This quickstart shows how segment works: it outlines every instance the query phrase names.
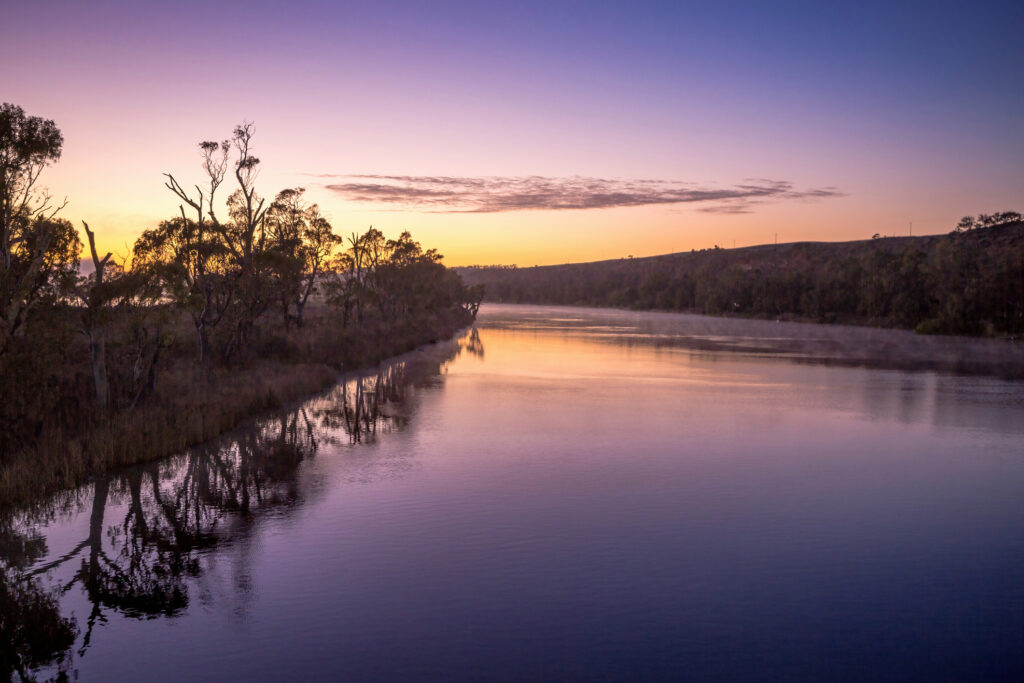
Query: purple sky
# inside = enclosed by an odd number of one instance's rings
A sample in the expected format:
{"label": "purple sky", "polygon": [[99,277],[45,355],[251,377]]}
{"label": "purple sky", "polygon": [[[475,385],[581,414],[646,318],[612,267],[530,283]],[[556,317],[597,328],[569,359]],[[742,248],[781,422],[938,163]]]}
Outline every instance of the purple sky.
{"label": "purple sky", "polygon": [[448,263],[547,263],[767,242],[803,239],[839,240],[898,233],[948,232],[961,215],[1024,208],[1024,106],[1024,5],[1017,3],[859,3],[827,8],[815,3],[385,3],[56,3],[15,0],[6,4],[0,24],[0,98],[58,122],[66,137],[64,158],[44,178],[51,191],[71,199],[65,215],[97,227],[107,248],[123,251],[139,231],[176,212],[176,203],[162,185],[161,172],[172,171],[185,182],[200,180],[196,142],[223,138],[243,119],[255,121],[257,154],[265,162],[258,187],[266,196],[299,184],[327,211],[340,233],[377,227],[390,234],[405,229],[448,256]]}

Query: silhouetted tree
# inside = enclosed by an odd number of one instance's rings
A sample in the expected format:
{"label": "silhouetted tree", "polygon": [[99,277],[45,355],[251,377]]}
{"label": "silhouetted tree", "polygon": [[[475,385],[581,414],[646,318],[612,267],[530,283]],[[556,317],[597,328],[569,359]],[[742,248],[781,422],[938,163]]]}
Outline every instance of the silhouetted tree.
{"label": "silhouetted tree", "polygon": [[[230,301],[231,281],[226,277],[222,267],[224,246],[219,237],[222,233],[215,211],[215,196],[226,175],[230,142],[226,140],[221,142],[205,141],[199,144],[202,157],[202,166],[207,178],[205,191],[196,184],[194,197],[170,174],[164,174],[168,180],[165,184],[184,204],[179,205],[180,220],[166,221],[155,231],[146,231],[136,244],[135,250],[148,264],[163,266],[163,275],[167,276],[178,301],[187,303],[196,333],[200,363],[207,363],[210,353],[209,330],[220,322]],[[192,222],[186,217],[185,204],[195,211],[196,217]],[[166,266],[170,266],[178,272],[167,272]]]}
{"label": "silhouetted tree", "polygon": [[256,319],[270,306],[272,295],[270,269],[274,259],[266,251],[266,200],[257,194],[255,187],[260,161],[253,153],[252,140],[255,130],[253,123],[245,122],[234,129],[231,142],[237,156],[234,163],[234,175],[238,186],[228,198],[228,209],[231,222],[219,227],[226,246],[231,255],[237,281],[236,300],[231,308],[234,333],[225,350],[225,357],[230,358],[234,353],[244,351],[248,346]]}
{"label": "silhouetted tree", "polygon": [[67,222],[56,220],[55,216],[66,204],[53,205],[49,194],[37,188],[37,182],[46,167],[60,158],[63,142],[62,134],[53,121],[26,115],[21,107],[5,102],[0,108],[0,356],[6,351],[11,338],[19,334],[30,311],[63,276],[66,285],[78,255],[77,235]]}
{"label": "silhouetted tree", "polygon": [[102,317],[104,309],[111,298],[110,283],[104,281],[105,272],[112,255],[109,251],[104,257],[99,258],[95,244],[95,235],[84,220],[83,225],[87,236],[94,268],[92,276],[82,277],[79,289],[79,294],[85,305],[84,325],[83,330],[89,339],[90,355],[97,405],[104,411],[109,408],[110,402],[109,380],[106,364],[106,330]]}
{"label": "silhouetted tree", "polygon": [[269,245],[269,254],[278,284],[278,295],[286,329],[293,320],[300,328],[303,323],[303,313],[310,296],[316,291],[317,284],[336,247],[342,242],[341,238],[333,233],[331,225],[322,215],[317,205],[307,205],[303,200],[304,188],[281,190],[268,210],[266,220]]}

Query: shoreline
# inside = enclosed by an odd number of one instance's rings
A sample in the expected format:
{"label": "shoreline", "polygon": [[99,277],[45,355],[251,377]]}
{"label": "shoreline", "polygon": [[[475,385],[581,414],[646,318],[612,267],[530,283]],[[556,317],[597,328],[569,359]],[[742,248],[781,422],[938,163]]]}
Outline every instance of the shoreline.
{"label": "shoreline", "polygon": [[716,313],[710,313],[692,309],[684,309],[633,307],[612,304],[588,303],[559,303],[536,301],[520,301],[483,299],[482,304],[490,305],[566,307],[630,313],[645,313],[687,315],[727,320],[754,321],[803,324],[824,327],[844,327],[848,328],[905,332],[921,337],[985,340],[993,340],[1017,344],[1022,338],[1014,334],[1000,333],[979,333],[936,331],[925,330],[904,326],[881,320],[875,320],[850,316],[832,316],[828,319],[791,313],[782,313],[773,315],[732,311]]}
{"label": "shoreline", "polygon": [[[1018,381],[1024,380],[1024,348],[1018,340],[957,335],[925,335],[906,329],[832,323],[747,317],[736,315],[710,315],[701,313],[557,304],[506,303],[485,302],[481,310],[481,316],[500,316],[501,307],[532,309],[548,309],[564,313],[575,311],[639,321],[645,331],[658,331],[660,344],[695,351],[743,353],[784,357],[796,362],[887,370],[930,372]],[[743,338],[742,346],[738,347],[733,338]]]}
{"label": "shoreline", "polygon": [[494,266],[455,268],[467,284],[485,286],[485,302],[589,306],[858,326],[903,329],[926,335],[1021,339],[1024,334],[1024,220],[1011,211],[995,220],[988,215],[978,224],[943,235],[836,242],[800,242],[733,249],[708,249],[647,257],[519,268]]}
{"label": "shoreline", "polygon": [[[43,497],[84,484],[94,476],[113,469],[160,460],[213,439],[266,412],[315,395],[335,385],[345,374],[367,370],[429,345],[450,339],[474,323],[474,317],[458,311],[427,327],[401,334],[398,328],[375,330],[378,345],[353,353],[351,360],[337,364],[307,358],[261,359],[238,368],[216,368],[208,373],[187,365],[165,368],[164,386],[154,400],[133,410],[122,410],[82,433],[66,436],[58,430],[44,432],[35,447],[23,450],[0,466],[0,510],[27,505]],[[337,335],[339,346],[343,336],[358,333],[350,328]]]}

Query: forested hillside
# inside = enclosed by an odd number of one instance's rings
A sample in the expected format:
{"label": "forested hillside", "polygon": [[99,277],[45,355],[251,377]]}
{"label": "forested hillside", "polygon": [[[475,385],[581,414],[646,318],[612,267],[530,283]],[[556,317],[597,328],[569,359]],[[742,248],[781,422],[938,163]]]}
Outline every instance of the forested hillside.
{"label": "forested hillside", "polygon": [[527,268],[503,267],[473,267],[457,269],[468,285],[484,284],[486,301],[496,302],[583,305],[693,312],[702,314],[797,319],[909,328],[924,333],[1015,335],[1024,332],[1024,223],[1015,211],[964,219],[949,235],[873,239],[842,243],[804,242],[733,249],[714,249],[644,258]]}

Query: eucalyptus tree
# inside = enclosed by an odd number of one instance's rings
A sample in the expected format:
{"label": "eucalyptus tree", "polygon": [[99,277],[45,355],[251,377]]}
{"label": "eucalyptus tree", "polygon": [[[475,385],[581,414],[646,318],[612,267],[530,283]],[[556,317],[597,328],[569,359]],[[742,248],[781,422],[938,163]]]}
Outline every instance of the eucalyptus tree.
{"label": "eucalyptus tree", "polygon": [[296,322],[300,328],[303,324],[303,314],[309,298],[318,288],[318,284],[336,249],[343,241],[339,235],[335,234],[329,221],[321,214],[316,204],[308,209],[308,220],[303,237],[302,249],[303,265],[303,277],[296,301]]}
{"label": "eucalyptus tree", "polygon": [[276,297],[280,305],[283,323],[286,329],[298,315],[292,313],[302,285],[304,264],[303,251],[303,237],[308,223],[307,208],[303,200],[304,188],[293,188],[283,190],[277,194],[267,213],[266,222],[269,246],[268,250],[275,282]]}
{"label": "eucalyptus tree", "polygon": [[[115,348],[113,368],[123,395],[128,395],[124,402],[133,407],[143,395],[155,388],[157,366],[167,312],[163,305],[165,282],[157,269],[150,266],[145,259],[149,256],[143,248],[137,248],[138,256],[130,266],[127,259],[120,263],[112,260],[113,254],[108,252],[101,258],[96,248],[95,235],[87,222],[83,222],[93,264],[93,273],[79,276],[74,292],[81,305],[79,309],[80,331],[88,338],[96,404],[102,412],[117,406],[111,387],[108,354],[108,341]],[[145,236],[138,241],[146,243]]]}
{"label": "eucalyptus tree", "polygon": [[61,285],[66,285],[72,280],[80,244],[71,223],[57,219],[56,215],[67,203],[54,204],[50,194],[37,185],[43,169],[60,159],[64,138],[53,121],[34,116],[27,116],[21,107],[4,102],[0,107],[0,356],[6,352],[12,339],[23,332],[24,324],[32,309]]}
{"label": "eucalyptus tree", "polygon": [[137,240],[133,248],[133,270],[147,273],[152,280],[161,283],[163,292],[177,305],[188,311],[194,329],[200,363],[206,363],[211,357],[211,333],[224,317],[231,302],[235,284],[227,269],[228,256],[218,235],[201,222],[183,216],[161,222],[156,228],[145,230]]}
{"label": "eucalyptus tree", "polygon": [[98,255],[95,243],[95,234],[84,220],[83,225],[87,236],[94,268],[92,275],[83,277],[79,283],[78,292],[85,306],[83,331],[89,339],[90,355],[97,404],[101,410],[108,410],[110,403],[109,379],[106,364],[106,332],[103,317],[104,310],[111,298],[110,281],[104,279],[112,255],[109,251],[102,259]]}
{"label": "eucalyptus tree", "polygon": [[233,311],[234,333],[225,350],[226,358],[245,350],[249,343],[255,322],[270,306],[273,294],[271,277],[274,258],[267,250],[266,217],[269,207],[255,189],[255,181],[258,176],[260,160],[253,153],[252,140],[256,129],[250,121],[235,127],[230,143],[236,155],[233,169],[237,187],[227,200],[230,223],[219,227],[225,246],[231,254],[238,286]]}
{"label": "eucalyptus tree", "polygon": [[[171,266],[162,269],[163,275],[169,276],[176,299],[187,304],[195,330],[200,363],[206,363],[210,355],[210,331],[223,317],[230,302],[230,283],[214,265],[222,260],[223,244],[221,238],[223,232],[215,210],[215,196],[226,176],[231,146],[228,140],[220,142],[204,141],[199,144],[206,181],[204,186],[194,185],[195,194],[188,190],[171,174],[167,173],[165,186],[183,202],[179,204],[180,218],[163,222],[157,229],[145,232],[136,244],[135,251],[154,266],[158,265]],[[195,219],[189,219],[186,214],[186,205],[195,213]]]}
{"label": "eucalyptus tree", "polygon": [[[220,142],[206,141],[199,144],[205,181],[188,189],[172,174],[167,173],[165,186],[179,199],[180,222],[161,223],[162,235],[152,234],[154,246],[170,245],[185,284],[200,349],[200,358],[205,362],[210,356],[210,329],[228,320],[230,332],[220,352],[227,359],[247,346],[255,321],[269,306],[272,294],[271,269],[274,260],[267,253],[266,215],[269,207],[255,189],[260,162],[253,152],[254,124],[246,122],[235,128],[230,138]],[[229,171],[235,182],[235,188],[226,199],[228,221],[221,221],[216,212],[216,193],[227,180]],[[196,217],[190,220],[186,214],[186,205]]]}
{"label": "eucalyptus tree", "polygon": [[404,232],[396,239],[388,239],[378,230],[371,227],[366,233],[349,237],[349,248],[333,260],[334,278],[329,282],[328,301],[342,308],[345,325],[353,309],[359,322],[363,321],[365,311],[369,307],[384,323],[405,325],[456,307],[475,315],[483,293],[483,287],[467,288],[456,273],[448,270],[442,263],[443,257],[434,249],[423,250],[419,242],[414,240],[409,232]]}
{"label": "eucalyptus tree", "polygon": [[304,188],[293,188],[280,191],[267,212],[268,250],[272,256],[278,288],[278,292],[285,328],[294,320],[297,326],[302,327],[305,307],[311,295],[315,292],[336,248],[342,241],[341,237],[335,234],[330,223],[321,213],[317,204],[309,205],[303,201]]}
{"label": "eucalyptus tree", "polygon": [[352,233],[347,239],[350,246],[343,252],[335,255],[330,264],[333,277],[328,283],[327,289],[328,301],[343,310],[343,323],[347,326],[351,312],[355,311],[357,323],[363,321],[365,308],[371,303],[373,290],[372,275],[383,254],[384,245],[386,241],[382,233],[371,226],[365,234]]}

